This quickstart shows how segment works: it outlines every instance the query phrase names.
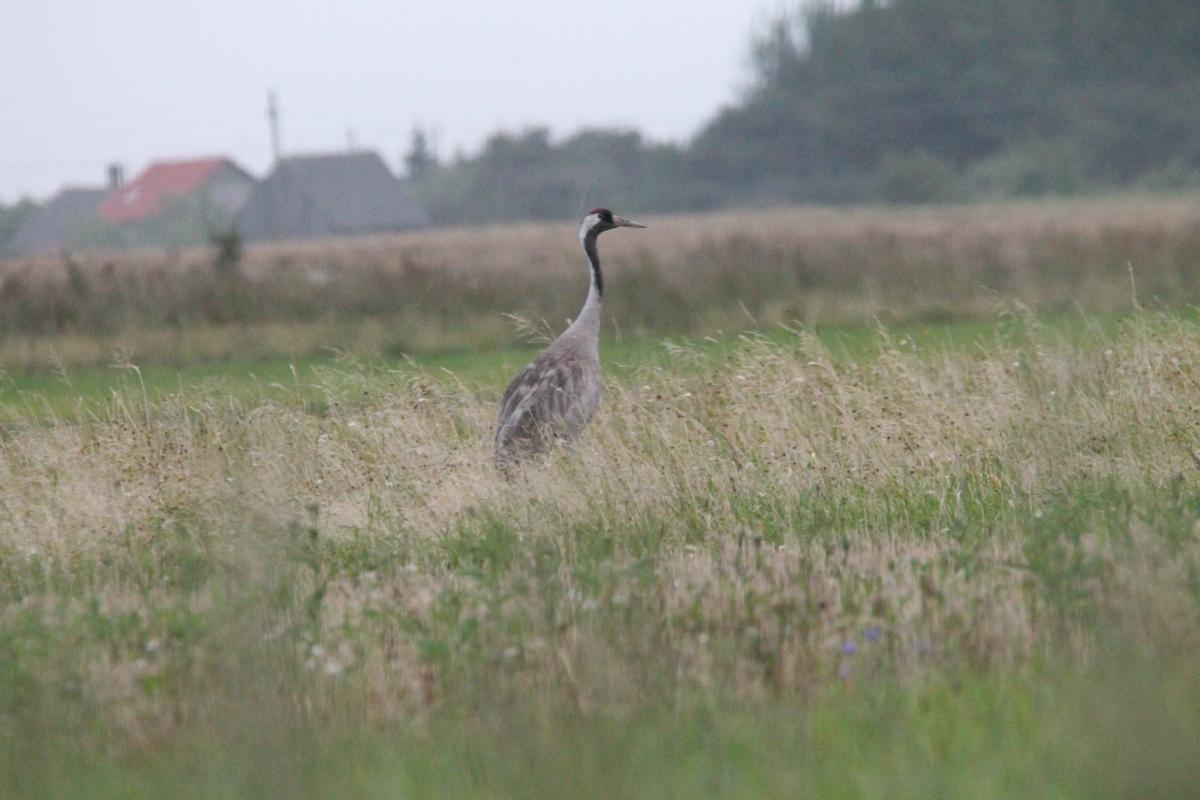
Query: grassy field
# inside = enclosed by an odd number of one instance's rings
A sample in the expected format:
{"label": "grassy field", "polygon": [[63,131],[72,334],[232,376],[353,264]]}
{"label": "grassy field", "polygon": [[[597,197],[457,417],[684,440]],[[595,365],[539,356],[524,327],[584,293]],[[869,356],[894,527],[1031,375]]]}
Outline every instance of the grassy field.
{"label": "grassy field", "polygon": [[495,394],[424,372],[329,365],[318,372],[322,406],[283,393],[242,400],[203,381],[144,406],[138,392],[120,393],[105,417],[9,429],[0,466],[5,481],[0,746],[10,796],[539,796],[1130,797],[1191,795],[1199,774],[1200,502],[1191,447],[1200,418],[1200,330],[1174,317],[1139,316],[1070,337],[1026,319],[972,345],[924,345],[882,332],[859,358],[836,357],[813,335],[750,337],[723,351],[676,345],[667,366],[632,367],[611,386],[603,418],[575,453],[555,455],[511,484],[494,474],[487,453]]}
{"label": "grassy field", "polygon": [[[399,373],[421,370],[430,378],[483,391],[500,391],[515,372],[537,354],[544,343],[533,342],[488,350],[456,350],[395,357],[376,355],[360,358],[349,352],[332,350],[295,357],[265,356],[249,359],[220,359],[175,365],[152,363],[143,367],[125,360],[111,364],[17,370],[0,377],[0,421],[29,422],[105,415],[113,402],[128,402],[128,398],[157,405],[162,399],[202,386],[227,392],[232,398],[251,405],[268,401],[301,402],[316,410],[324,405],[323,374],[349,369]],[[730,331],[714,330],[712,335],[700,337],[612,337],[602,342],[602,353],[609,375],[624,378],[645,367],[690,368],[673,360],[674,349],[683,345],[717,359],[727,356],[745,344],[747,335],[781,342],[795,335],[789,326],[774,326],[764,329]],[[1025,327],[1026,320],[1015,314],[1001,319],[962,320],[951,324],[910,323],[887,328],[890,335],[901,337],[918,346],[932,348],[983,346]],[[836,360],[852,359],[878,352],[880,323],[819,325],[810,330]],[[1039,325],[1073,341],[1096,331],[1113,331],[1130,312],[1086,316],[1076,312],[1038,316]],[[1194,319],[1193,312],[1185,308],[1173,314],[1180,319]]]}
{"label": "grassy field", "polygon": [[1097,312],[979,314],[958,322],[804,324],[684,338],[606,330],[607,395],[599,417],[576,449],[551,453],[508,482],[490,464],[490,437],[502,382],[534,349],[417,351],[410,361],[368,344],[358,358],[260,350],[243,359],[106,368],[88,359],[9,370],[0,405],[0,794],[13,797],[301,797],[1168,798],[1200,796],[1200,329],[1191,313],[1133,309],[1127,282],[1125,309],[1097,301]]}
{"label": "grassy field", "polygon": [[[878,319],[890,324],[971,320],[1025,308],[1041,313],[1106,312],[1128,309],[1133,288],[1143,305],[1176,308],[1200,302],[1200,202],[1189,197],[1138,197],[901,210],[808,208],[651,218],[649,231],[606,236],[602,250],[607,277],[610,337],[636,339],[791,325],[854,325]],[[326,355],[330,347],[365,357],[426,356],[473,350],[493,350],[518,340],[504,314],[515,314],[556,330],[578,309],[588,280],[572,222],[437,231],[391,237],[249,248],[238,264],[219,266],[210,250],[75,255],[0,262],[0,367],[13,372],[133,363],[142,367],[216,361],[297,360]]]}

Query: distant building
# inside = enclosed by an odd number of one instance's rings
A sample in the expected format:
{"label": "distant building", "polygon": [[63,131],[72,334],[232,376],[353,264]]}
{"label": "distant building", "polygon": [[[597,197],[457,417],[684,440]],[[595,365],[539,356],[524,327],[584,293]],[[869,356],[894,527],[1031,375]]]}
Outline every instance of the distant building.
{"label": "distant building", "polygon": [[177,247],[204,244],[213,233],[231,230],[238,212],[255,185],[254,178],[229,159],[218,157],[153,163],[134,179],[107,196],[81,238],[85,245],[100,247],[131,247],[148,246]]}
{"label": "distant building", "polygon": [[246,241],[305,239],[400,231],[427,226],[428,219],[424,211],[378,155],[372,152],[347,153],[288,157],[279,160],[267,178],[256,186],[237,217],[237,230]]}
{"label": "distant building", "polygon": [[74,244],[76,239],[94,218],[97,210],[110,194],[111,189],[93,188],[64,188],[24,220],[15,232],[6,249],[14,254],[35,255],[50,253],[68,248]]}
{"label": "distant building", "polygon": [[99,208],[98,216],[105,221],[118,224],[144,222],[169,210],[172,204],[184,199],[197,198],[232,217],[236,215],[252,190],[254,178],[228,159],[217,157],[188,160],[156,162],[150,165],[136,178],[112,194]]}

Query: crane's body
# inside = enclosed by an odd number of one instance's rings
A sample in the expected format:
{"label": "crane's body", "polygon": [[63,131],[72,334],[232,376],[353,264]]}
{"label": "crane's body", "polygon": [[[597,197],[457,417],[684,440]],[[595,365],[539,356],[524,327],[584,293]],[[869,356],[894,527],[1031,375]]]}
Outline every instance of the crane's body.
{"label": "crane's body", "polygon": [[580,229],[580,239],[589,262],[591,279],[587,298],[577,318],[548,348],[516,375],[503,396],[495,441],[496,464],[505,470],[523,455],[543,450],[555,440],[573,441],[579,436],[598,408],[602,394],[602,384],[599,351],[603,281],[597,249],[597,239],[600,233],[616,227],[643,228],[641,224],[614,215],[606,209],[596,209],[585,218]]}

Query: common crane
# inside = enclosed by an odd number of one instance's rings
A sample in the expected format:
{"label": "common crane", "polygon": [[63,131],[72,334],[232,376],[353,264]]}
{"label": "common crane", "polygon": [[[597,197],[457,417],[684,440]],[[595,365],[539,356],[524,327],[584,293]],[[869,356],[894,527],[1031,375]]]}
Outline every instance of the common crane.
{"label": "common crane", "polygon": [[575,440],[589,422],[600,402],[602,387],[598,347],[600,330],[603,281],[597,250],[597,239],[601,233],[618,227],[645,228],[642,224],[616,215],[602,207],[591,211],[582,222],[579,236],[590,266],[590,286],[586,300],[577,318],[551,345],[514,377],[503,396],[495,440],[495,462],[506,474],[521,456],[544,450],[553,440]]}

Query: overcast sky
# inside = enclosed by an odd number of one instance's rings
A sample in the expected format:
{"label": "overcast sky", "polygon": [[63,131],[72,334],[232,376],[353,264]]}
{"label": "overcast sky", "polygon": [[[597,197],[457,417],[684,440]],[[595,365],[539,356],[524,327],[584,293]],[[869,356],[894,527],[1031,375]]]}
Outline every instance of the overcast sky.
{"label": "overcast sky", "polygon": [[782,5],[780,0],[601,0],[512,0],[505,2],[358,0],[271,3],[213,0],[0,0],[0,202],[27,195],[42,199],[64,184],[100,183],[106,163],[121,161],[131,177],[153,159],[226,153],[258,175],[269,165],[270,150],[265,111],[267,88],[279,92],[284,153],[345,149],[349,130],[359,145],[376,149],[396,168],[414,123],[438,131],[442,156],[476,149],[490,131],[544,123],[559,137],[582,126],[633,125],[655,139],[684,140],[746,83],[749,35]]}

